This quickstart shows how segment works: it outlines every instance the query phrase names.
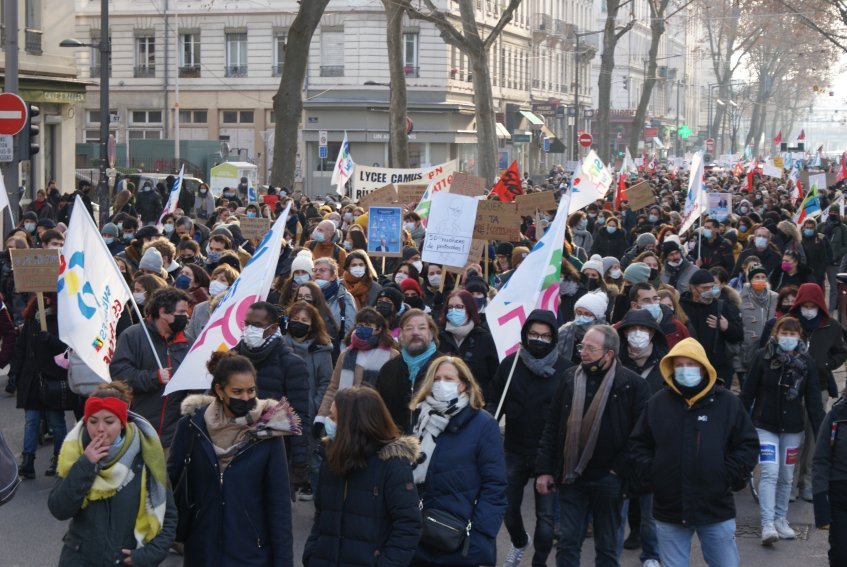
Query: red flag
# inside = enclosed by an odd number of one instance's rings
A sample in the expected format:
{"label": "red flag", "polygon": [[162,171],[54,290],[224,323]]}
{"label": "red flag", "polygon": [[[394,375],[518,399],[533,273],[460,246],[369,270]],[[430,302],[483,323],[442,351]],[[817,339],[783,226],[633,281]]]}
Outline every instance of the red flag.
{"label": "red flag", "polygon": [[744,174],[743,173],[743,167],[742,167],[740,162],[737,162],[733,170],[733,175],[737,177],[739,177]]}
{"label": "red flag", "polygon": [[797,139],[798,141],[802,141],[805,140],[805,134],[804,129],[801,129],[801,131]]}
{"label": "red flag", "polygon": [[847,179],[847,164],[845,164],[845,158],[847,158],[846,154],[842,154],[840,162],[840,167],[837,175],[836,182],[839,182]]}
{"label": "red flag", "polygon": [[749,169],[747,175],[747,182],[746,189],[748,193],[753,193],[753,186],[754,174],[758,167],[758,162],[754,160],[754,162]]}
{"label": "red flag", "polygon": [[513,202],[516,196],[524,194],[518,166],[516,161],[513,162],[500,178],[500,179],[490,192],[489,197],[496,195],[500,201],[509,203]]}
{"label": "red flag", "polygon": [[773,143],[776,145],[780,144],[782,141],[782,134],[781,129],[773,140]]}
{"label": "red flag", "polygon": [[619,212],[621,209],[621,202],[627,199],[626,190],[625,177],[624,173],[620,173],[618,183],[616,195],[615,200],[615,209]]}

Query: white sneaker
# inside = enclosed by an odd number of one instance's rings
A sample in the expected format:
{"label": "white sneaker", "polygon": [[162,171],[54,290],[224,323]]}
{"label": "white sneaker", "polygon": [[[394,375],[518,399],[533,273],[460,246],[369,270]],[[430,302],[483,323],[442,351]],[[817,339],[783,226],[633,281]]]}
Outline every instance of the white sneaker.
{"label": "white sneaker", "polygon": [[659,561],[654,559],[649,559],[645,561],[644,561],[642,567],[661,567],[661,565]]}
{"label": "white sneaker", "polygon": [[522,559],[522,558],[532,543],[531,538],[528,537],[527,544],[521,548],[517,548],[512,545],[506,556],[503,567],[517,567]]}
{"label": "white sneaker", "polygon": [[769,546],[775,542],[779,540],[779,534],[776,529],[773,523],[763,525],[762,532],[761,541],[762,545]]}
{"label": "white sneaker", "polygon": [[795,539],[797,534],[790,526],[785,518],[780,518],[775,520],[774,527],[780,539]]}

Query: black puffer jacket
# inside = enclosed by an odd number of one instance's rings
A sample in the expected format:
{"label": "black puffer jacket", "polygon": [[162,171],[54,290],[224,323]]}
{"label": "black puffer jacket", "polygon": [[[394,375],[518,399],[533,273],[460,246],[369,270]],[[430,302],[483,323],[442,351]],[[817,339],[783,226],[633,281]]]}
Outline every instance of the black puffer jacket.
{"label": "black puffer jacket", "polygon": [[843,486],[847,485],[847,400],[841,398],[835,403],[830,411],[825,417],[818,433],[813,462],[813,478],[814,510],[816,525],[822,527],[831,523],[831,508],[829,500],[829,494],[831,483]]}
{"label": "black puffer jacket", "polygon": [[499,365],[496,347],[489,329],[477,324],[459,346],[454,335],[446,330],[441,331],[439,339],[439,352],[445,354],[461,358],[468,366],[475,379],[482,389],[484,397],[488,401],[490,392],[490,384],[494,377]]}
{"label": "black puffer jacket", "polygon": [[161,197],[155,190],[145,191],[138,190],[136,197],[136,208],[141,218],[142,224],[150,224],[158,221],[163,209],[163,202]]}
{"label": "black puffer jacket", "polygon": [[315,499],[316,511],[311,531],[303,552],[304,567],[357,566],[378,566],[404,567],[411,562],[420,539],[421,521],[418,493],[414,485],[411,464],[416,461],[419,448],[417,440],[412,437],[403,437],[373,452],[367,459],[367,466],[342,477],[332,471],[325,460],[322,464]]}
{"label": "black puffer jacket", "polygon": [[806,373],[797,395],[791,400],[788,395],[790,383],[783,365],[773,366],[769,350],[774,347],[770,346],[757,350],[744,383],[740,397],[748,413],[752,408],[752,420],[756,427],[775,433],[799,433],[805,431],[804,412],[808,414],[813,431],[817,431],[824,416],[820,393],[820,385],[814,360],[806,353],[799,355],[806,368]]}
{"label": "black puffer jacket", "polygon": [[609,233],[604,225],[596,232],[591,250],[589,252],[589,256],[597,254],[603,257],[611,256],[617,258],[622,258],[626,252],[628,245],[624,231],[619,228],[613,233]]}
{"label": "black puffer jacket", "polygon": [[[717,371],[719,378],[726,382],[730,381],[733,371],[731,357],[727,350],[727,343],[740,343],[743,339],[743,328],[740,311],[733,301],[728,299],[725,293],[708,305],[694,300],[690,292],[686,292],[681,295],[680,304],[695,330],[696,336],[708,354],[709,361]],[[717,315],[719,301],[722,316],[728,320],[728,328],[722,332],[719,327],[713,328],[708,326],[707,320],[710,315]]]}

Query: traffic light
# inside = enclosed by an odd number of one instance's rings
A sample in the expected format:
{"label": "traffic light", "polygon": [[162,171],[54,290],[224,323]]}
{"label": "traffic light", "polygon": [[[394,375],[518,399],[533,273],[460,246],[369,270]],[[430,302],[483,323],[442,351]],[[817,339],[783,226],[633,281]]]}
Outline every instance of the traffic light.
{"label": "traffic light", "polygon": [[623,90],[628,90],[629,83],[629,79],[628,77],[624,77],[622,82],[622,86]]}
{"label": "traffic light", "polygon": [[27,107],[28,111],[26,124],[19,134],[19,160],[29,160],[41,150],[37,138],[40,132],[40,128],[38,124],[34,124],[34,119],[40,115],[40,108],[36,105],[31,103],[27,103]]}

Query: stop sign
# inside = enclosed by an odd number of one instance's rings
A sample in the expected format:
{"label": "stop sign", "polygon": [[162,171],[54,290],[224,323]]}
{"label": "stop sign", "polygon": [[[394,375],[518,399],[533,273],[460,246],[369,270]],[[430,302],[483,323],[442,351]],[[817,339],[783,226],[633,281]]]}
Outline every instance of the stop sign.
{"label": "stop sign", "polygon": [[715,142],[714,138],[707,138],[705,142],[707,147],[711,149],[712,148],[714,148]]}
{"label": "stop sign", "polygon": [[14,135],[20,132],[25,126],[27,119],[27,106],[24,100],[17,95],[10,93],[0,94],[0,135]]}
{"label": "stop sign", "polygon": [[578,136],[578,142],[581,146],[586,148],[590,147],[593,141],[591,134],[584,132]]}

